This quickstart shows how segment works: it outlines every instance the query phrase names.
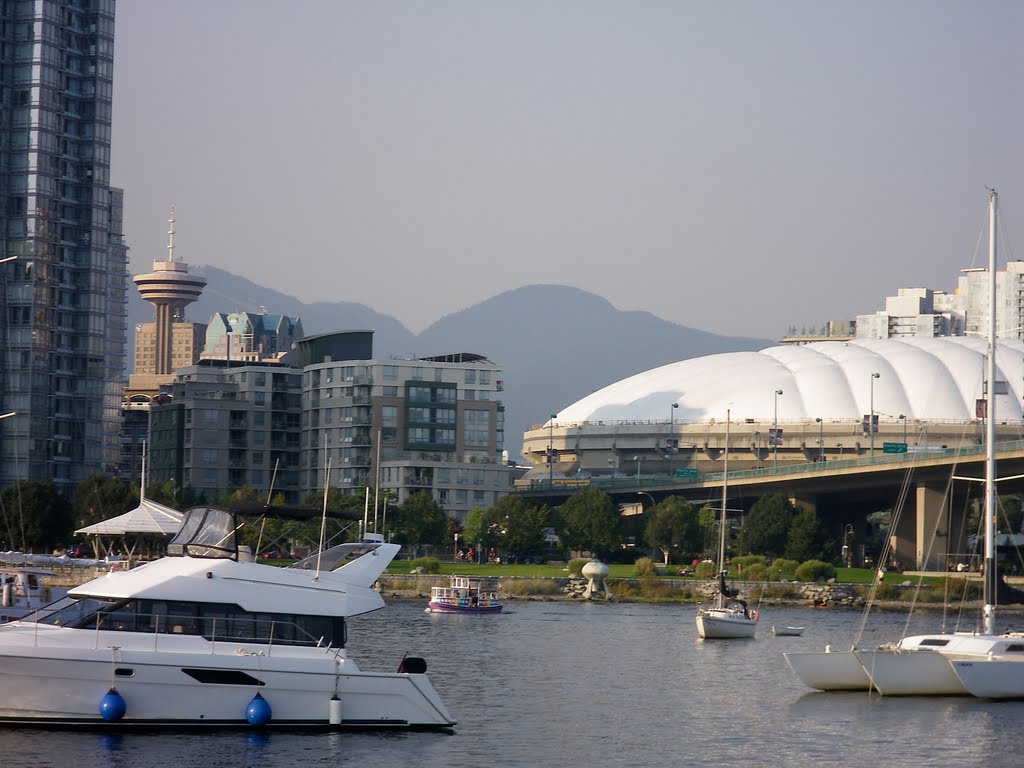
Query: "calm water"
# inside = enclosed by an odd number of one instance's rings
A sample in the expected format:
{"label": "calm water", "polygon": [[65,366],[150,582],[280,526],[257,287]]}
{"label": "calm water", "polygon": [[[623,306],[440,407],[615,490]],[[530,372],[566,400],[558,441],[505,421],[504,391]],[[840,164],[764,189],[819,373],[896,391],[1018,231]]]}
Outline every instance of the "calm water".
{"label": "calm water", "polygon": [[[10,766],[104,766],[132,768],[247,766],[441,766],[448,768],[491,766],[676,766],[699,762],[717,765],[804,765],[825,760],[847,766],[1018,766],[1024,763],[1024,702],[991,703],[967,698],[882,698],[859,693],[825,694],[805,690],[786,665],[782,651],[847,647],[860,622],[859,613],[788,608],[764,608],[756,641],[701,641],[696,638],[693,607],[601,604],[512,603],[501,616],[473,617],[427,615],[418,603],[396,602],[381,612],[352,621],[350,651],[366,669],[395,669],[403,653],[426,656],[433,681],[459,723],[453,734],[251,733],[102,735],[97,733],[0,730],[0,748]],[[873,614],[864,644],[897,639],[906,620],[901,614]],[[807,625],[803,637],[771,637],[771,624]],[[939,629],[938,617],[917,619],[914,631]]]}

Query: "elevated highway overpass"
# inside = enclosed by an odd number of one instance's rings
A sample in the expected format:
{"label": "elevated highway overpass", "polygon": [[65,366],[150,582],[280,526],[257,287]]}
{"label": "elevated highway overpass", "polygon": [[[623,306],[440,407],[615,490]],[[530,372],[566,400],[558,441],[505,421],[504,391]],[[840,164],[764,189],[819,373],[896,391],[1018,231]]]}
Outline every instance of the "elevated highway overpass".
{"label": "elevated highway overpass", "polygon": [[[893,509],[895,523],[889,534],[893,536],[893,559],[904,567],[920,570],[943,570],[967,551],[967,537],[977,532],[964,530],[965,519],[973,504],[983,498],[985,447],[978,445],[965,448],[869,456],[837,461],[812,462],[730,472],[728,478],[728,504],[731,516],[744,513],[760,496],[783,493],[797,504],[814,509],[836,542],[852,539],[853,553],[859,553],[868,537],[867,516],[879,510]],[[516,492],[539,503],[559,505],[572,494],[586,487],[606,491],[620,505],[656,502],[670,495],[682,496],[695,503],[720,504],[723,480],[722,472],[691,477],[653,476],[535,480],[517,487]],[[1024,493],[1024,440],[996,443],[998,494]]]}

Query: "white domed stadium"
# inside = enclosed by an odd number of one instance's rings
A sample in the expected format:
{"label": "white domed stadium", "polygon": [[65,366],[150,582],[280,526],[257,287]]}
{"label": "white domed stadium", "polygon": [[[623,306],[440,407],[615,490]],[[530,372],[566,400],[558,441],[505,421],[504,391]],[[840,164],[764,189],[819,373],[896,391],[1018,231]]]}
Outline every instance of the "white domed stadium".
{"label": "white domed stadium", "polygon": [[[986,340],[968,337],[910,337],[902,339],[864,340],[774,346],[757,352],[726,353],[685,360],[640,373],[605,387],[562,409],[551,421],[525,432],[523,453],[535,467],[531,474],[565,478],[622,474],[661,474],[686,468],[716,472],[723,444],[722,426],[728,415],[730,423],[730,462],[738,461],[737,468],[762,466],[767,459],[776,463],[854,458],[882,448],[884,442],[908,451],[978,443],[982,434]],[[998,342],[995,415],[1000,439],[1020,439],[1024,393],[1024,342],[1012,340]],[[867,428],[872,416],[877,426],[873,432]]]}

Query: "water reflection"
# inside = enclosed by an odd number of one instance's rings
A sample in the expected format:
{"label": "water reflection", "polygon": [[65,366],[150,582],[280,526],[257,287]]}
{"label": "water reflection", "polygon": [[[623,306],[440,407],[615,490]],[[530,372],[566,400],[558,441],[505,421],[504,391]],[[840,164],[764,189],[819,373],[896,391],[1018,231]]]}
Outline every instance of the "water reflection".
{"label": "water reflection", "polygon": [[[880,765],[948,766],[1017,765],[1024,746],[1019,728],[1024,702],[991,703],[968,698],[883,698],[865,693],[815,693],[804,687],[784,662],[783,651],[848,647],[860,626],[859,612],[764,607],[758,639],[747,641],[698,641],[692,606],[669,606],[516,602],[498,616],[426,615],[420,603],[404,602],[351,622],[350,652],[366,669],[395,670],[404,654],[426,657],[431,678],[459,723],[454,733],[298,733],[245,731],[205,734],[135,734],[108,736],[85,732],[0,729],[0,747],[20,765],[42,766],[93,765],[140,768],[180,768],[191,765],[227,766],[288,765],[372,768],[403,765],[479,768],[483,766],[568,765],[669,767],[697,763],[733,766],[768,763],[783,766],[821,762],[876,768]],[[873,615],[862,645],[896,639],[907,629],[904,614]],[[800,637],[771,637],[771,623],[807,626]],[[909,631],[935,630],[941,617],[915,617]]]}

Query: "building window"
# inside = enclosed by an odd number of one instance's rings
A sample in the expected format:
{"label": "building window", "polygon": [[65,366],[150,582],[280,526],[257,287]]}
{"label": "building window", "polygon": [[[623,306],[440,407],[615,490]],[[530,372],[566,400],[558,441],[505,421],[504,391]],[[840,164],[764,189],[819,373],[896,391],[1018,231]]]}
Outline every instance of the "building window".
{"label": "building window", "polygon": [[384,365],[383,368],[383,379],[385,380],[394,381],[398,379],[398,367],[391,365]]}
{"label": "building window", "polygon": [[413,367],[410,378],[414,380],[423,380],[423,367]]}
{"label": "building window", "polygon": [[479,384],[491,384],[491,371],[486,369],[479,372]]}
{"label": "building window", "polygon": [[466,369],[464,373],[464,383],[469,384],[476,384],[476,369]]}
{"label": "building window", "polygon": [[383,396],[388,397],[398,397],[398,387],[393,385],[388,386],[382,386],[382,392]]}

